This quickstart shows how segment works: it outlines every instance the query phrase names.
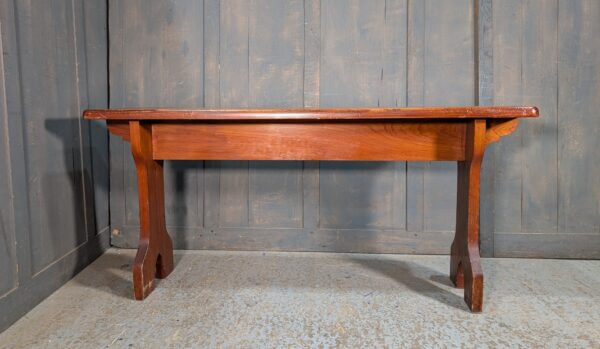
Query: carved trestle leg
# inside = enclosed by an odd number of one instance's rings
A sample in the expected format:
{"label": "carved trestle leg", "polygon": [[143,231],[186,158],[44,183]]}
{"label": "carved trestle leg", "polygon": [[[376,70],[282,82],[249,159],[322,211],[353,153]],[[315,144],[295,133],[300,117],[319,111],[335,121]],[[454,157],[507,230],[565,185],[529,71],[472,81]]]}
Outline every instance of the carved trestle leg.
{"label": "carved trestle leg", "polygon": [[138,248],[133,267],[134,299],[141,300],[148,296],[155,286],[154,278],[166,278],[173,269],[173,251],[171,239],[166,229],[164,200],[163,161],[153,160],[152,151],[152,125],[138,121],[131,121],[129,125],[131,146],[137,173],[139,201],[140,227],[140,238]]}
{"label": "carved trestle leg", "polygon": [[479,240],[479,215],[480,183],[480,170],[486,143],[485,137],[486,129],[486,120],[477,120],[468,121],[465,143],[466,156],[464,161],[460,161],[458,165],[456,233],[451,249],[450,277],[456,287],[464,288],[464,299],[472,312],[482,312],[483,292],[483,276],[480,259]]}

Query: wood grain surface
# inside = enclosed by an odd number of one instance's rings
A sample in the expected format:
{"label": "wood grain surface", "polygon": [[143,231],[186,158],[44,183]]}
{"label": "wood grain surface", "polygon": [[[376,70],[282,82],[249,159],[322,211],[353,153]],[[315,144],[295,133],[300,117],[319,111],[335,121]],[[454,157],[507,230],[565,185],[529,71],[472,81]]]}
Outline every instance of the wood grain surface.
{"label": "wood grain surface", "polygon": [[155,287],[155,278],[166,278],[174,268],[172,240],[166,230],[164,196],[163,162],[152,159],[152,129],[150,125],[145,125],[137,121],[130,123],[130,134],[132,154],[135,161],[138,183],[140,227],[140,238],[137,252],[133,266],[133,284],[135,299],[140,300],[146,298]]}
{"label": "wood grain surface", "polygon": [[467,126],[465,152],[465,160],[458,163],[457,180],[457,195],[456,228],[455,237],[451,247],[450,277],[456,287],[464,288],[464,299],[472,312],[481,312],[483,303],[483,273],[480,260],[479,233],[480,201],[480,180],[481,166],[486,145],[486,120],[472,120]]}
{"label": "wood grain surface", "polygon": [[346,122],[278,123],[214,123],[153,123],[154,159],[185,160],[369,160],[464,160],[464,146],[465,122],[430,121],[380,122]]}
{"label": "wood grain surface", "polygon": [[520,106],[516,107],[506,106],[480,107],[471,106],[469,107],[435,107],[413,108],[324,108],[320,109],[312,108],[282,109],[96,109],[86,110],[83,115],[87,119],[126,120],[276,120],[317,120],[380,119],[449,119],[462,118],[468,119],[477,118],[499,118],[536,117],[540,114],[536,107]]}

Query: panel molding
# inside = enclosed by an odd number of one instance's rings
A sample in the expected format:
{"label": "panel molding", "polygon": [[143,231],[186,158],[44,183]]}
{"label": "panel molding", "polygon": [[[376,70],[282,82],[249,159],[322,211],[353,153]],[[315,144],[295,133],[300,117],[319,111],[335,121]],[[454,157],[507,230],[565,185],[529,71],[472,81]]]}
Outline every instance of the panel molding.
{"label": "panel molding", "polygon": [[[176,232],[186,238],[173,241],[175,250],[184,246],[189,249],[246,250],[273,251],[309,251],[332,252],[380,253],[433,254],[448,254],[447,249],[454,236],[454,232],[410,232],[399,229],[341,229],[279,228],[249,228],[245,227],[233,228],[170,227],[166,227],[170,233]],[[140,228],[136,226],[124,226],[119,235],[112,237],[111,244],[123,248],[136,248],[138,243],[137,234]]]}
{"label": "panel molding", "polygon": [[494,235],[494,257],[541,258],[593,259],[600,259],[600,236],[597,232],[581,233],[514,233],[496,232]]}
{"label": "panel molding", "polygon": [[[89,128],[80,118],[81,110],[89,106],[92,98],[98,106],[103,106],[102,101],[106,94],[98,80],[106,79],[106,56],[87,58],[87,50],[105,47],[101,41],[106,38],[95,33],[107,33],[102,19],[106,4],[101,0],[81,2],[63,0],[45,11],[26,2],[11,0],[0,2],[0,37],[3,55],[0,59],[3,91],[2,101],[1,132],[8,136],[0,140],[8,146],[2,148],[8,156],[5,176],[10,192],[4,202],[9,206],[9,218],[15,234],[17,280],[16,287],[0,296],[0,333],[101,254],[109,245],[108,220],[102,225],[92,225],[99,211],[108,218],[108,197],[100,198],[94,203],[93,187],[100,189],[91,178],[108,180],[108,172],[104,173],[102,167],[92,167],[95,156],[101,153],[107,158],[108,150],[97,140],[93,142],[92,137],[107,138],[106,127]],[[50,196],[40,190],[32,194],[32,189],[47,177],[69,186],[73,195]],[[52,247],[45,244],[32,245],[32,234],[45,234],[48,240],[65,246],[53,250],[56,254],[34,267],[33,260]],[[32,220],[39,218],[34,205],[43,209],[58,207],[70,214],[47,216],[54,224],[37,224],[40,229],[33,229]],[[45,55],[44,49],[52,45],[53,40],[63,45],[61,65],[54,65],[52,54]],[[51,157],[27,158],[37,149],[42,154],[46,139],[51,139],[52,145],[60,150]],[[57,229],[64,219],[76,216],[76,229]],[[96,90],[89,87],[91,70],[104,73],[94,77]],[[65,84],[65,88],[47,88],[58,84]],[[56,189],[46,183],[44,187],[47,191]],[[36,90],[36,99],[31,97],[33,85]],[[38,59],[45,59],[44,64],[33,64]],[[42,27],[45,23],[50,27],[58,21],[58,26],[50,28]],[[91,23],[84,17],[94,15]],[[37,20],[42,12],[45,20]],[[46,104],[40,107],[40,99]],[[60,118],[66,114],[69,119]],[[26,137],[33,134],[37,137]]]}
{"label": "panel molding", "polygon": [[[0,275],[4,275],[0,280],[0,299],[18,287],[18,264],[16,250],[16,230],[14,219],[14,215],[12,177],[12,165],[10,161],[10,156],[11,150],[10,145],[7,100],[5,76],[4,54],[0,58],[0,148],[2,151],[0,154],[0,197],[6,198],[0,201],[0,252]],[[4,52],[3,37],[3,30],[0,26],[0,52]]]}
{"label": "panel molding", "polygon": [[87,243],[79,247],[62,256],[33,277],[23,281],[18,287],[0,297],[0,333],[7,328],[52,293],[72,278],[103,253],[109,246],[109,229],[107,228],[93,237]]}
{"label": "panel molding", "polygon": [[[474,44],[476,86],[475,97],[477,105],[493,105],[493,49],[492,0],[476,0],[474,5],[475,9],[474,33],[475,37]],[[494,222],[495,202],[494,198],[495,188],[494,186],[496,173],[495,168],[495,144],[487,145],[481,170],[480,209],[480,248],[482,257],[492,257],[494,254]]]}

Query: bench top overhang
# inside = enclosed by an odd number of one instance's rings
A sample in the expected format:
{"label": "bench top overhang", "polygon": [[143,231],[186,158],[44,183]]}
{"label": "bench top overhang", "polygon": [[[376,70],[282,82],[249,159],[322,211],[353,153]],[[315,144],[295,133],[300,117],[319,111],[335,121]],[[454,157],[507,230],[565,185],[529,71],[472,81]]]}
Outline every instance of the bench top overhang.
{"label": "bench top overhang", "polygon": [[109,120],[155,120],[159,121],[180,120],[213,121],[290,120],[306,121],[317,120],[382,120],[405,119],[475,119],[479,118],[494,119],[504,119],[528,117],[539,117],[539,112],[536,107],[528,106],[466,106],[462,107],[421,107],[399,108],[307,108],[285,109],[151,109],[147,108],[139,109],[91,109],[84,112],[85,119]]}

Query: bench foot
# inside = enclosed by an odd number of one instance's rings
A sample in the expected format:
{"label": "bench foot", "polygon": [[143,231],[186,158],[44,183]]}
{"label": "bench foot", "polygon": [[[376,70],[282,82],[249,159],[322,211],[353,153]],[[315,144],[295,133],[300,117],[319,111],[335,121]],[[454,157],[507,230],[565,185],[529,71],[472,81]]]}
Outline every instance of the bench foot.
{"label": "bench foot", "polygon": [[140,219],[140,240],[133,267],[133,286],[135,299],[141,300],[147,297],[155,287],[155,278],[166,278],[173,269],[173,249],[171,239],[166,229],[164,199],[163,162],[152,159],[152,134],[151,125],[142,123],[138,121],[131,121],[130,126],[130,139],[137,172]]}
{"label": "bench foot", "polygon": [[483,275],[478,250],[467,252],[467,255],[463,255],[462,252],[454,251],[453,247],[450,266],[450,278],[456,288],[464,288],[464,299],[467,305],[472,312],[481,312],[483,303]]}
{"label": "bench foot", "polygon": [[486,127],[485,120],[473,120],[468,124],[466,138],[466,160],[458,162],[457,203],[456,231],[454,240],[451,249],[450,278],[456,287],[464,289],[464,298],[471,312],[481,312],[483,303],[483,276],[480,259],[479,244],[479,210],[480,188],[480,176],[481,164],[485,147],[485,135]]}
{"label": "bench foot", "polygon": [[155,278],[161,279],[165,278],[172,272],[174,267],[173,262],[173,256],[171,240],[167,233],[165,241],[161,245],[157,247],[147,243],[141,243],[138,248],[133,267],[133,279],[134,297],[138,300],[143,300],[154,290],[155,284]]}

